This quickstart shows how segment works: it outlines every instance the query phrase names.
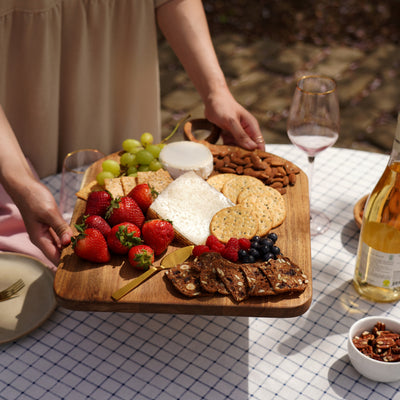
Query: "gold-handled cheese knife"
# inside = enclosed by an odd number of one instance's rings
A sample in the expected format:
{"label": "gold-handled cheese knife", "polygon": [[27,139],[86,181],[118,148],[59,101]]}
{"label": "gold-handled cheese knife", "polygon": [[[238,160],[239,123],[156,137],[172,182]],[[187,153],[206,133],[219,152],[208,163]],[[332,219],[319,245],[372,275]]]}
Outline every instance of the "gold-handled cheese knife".
{"label": "gold-handled cheese knife", "polygon": [[146,271],[136,278],[131,281],[127,284],[116,291],[111,296],[113,300],[117,301],[127,294],[146,280],[155,273],[161,270],[168,269],[174,267],[174,266],[184,262],[192,253],[194,246],[188,246],[178,249],[171,253],[165,256],[161,261],[160,266],[151,267]]}

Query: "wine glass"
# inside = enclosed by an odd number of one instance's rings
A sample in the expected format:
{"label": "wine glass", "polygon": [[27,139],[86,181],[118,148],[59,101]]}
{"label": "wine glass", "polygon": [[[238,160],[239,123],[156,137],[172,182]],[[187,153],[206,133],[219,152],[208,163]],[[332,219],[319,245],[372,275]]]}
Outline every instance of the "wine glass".
{"label": "wine glass", "polygon": [[63,160],[62,177],[60,191],[59,209],[66,221],[70,221],[75,205],[77,198],[76,193],[80,190],[82,183],[84,174],[89,166],[96,161],[106,156],[98,150],[94,149],[80,149],[67,154]]}
{"label": "wine glass", "polygon": [[[314,163],[316,155],[330,147],[336,142],[339,132],[339,103],[336,88],[336,82],[330,77],[314,75],[302,77],[298,80],[290,109],[287,125],[287,130],[288,136],[292,143],[302,150],[307,154],[309,163],[309,172],[308,172],[310,196],[310,203],[312,203],[311,198]],[[328,217],[323,213],[314,209],[311,204],[310,209],[310,234],[313,236],[323,233],[328,229],[329,223]]]}

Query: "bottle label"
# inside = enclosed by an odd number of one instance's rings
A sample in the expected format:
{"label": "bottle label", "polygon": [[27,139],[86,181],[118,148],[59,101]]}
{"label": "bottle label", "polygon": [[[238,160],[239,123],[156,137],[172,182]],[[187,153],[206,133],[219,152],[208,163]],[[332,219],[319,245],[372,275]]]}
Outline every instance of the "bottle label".
{"label": "bottle label", "polygon": [[387,253],[376,250],[364,243],[361,243],[360,255],[358,273],[361,279],[372,285],[384,288],[394,288],[400,286],[400,253],[394,254]]}

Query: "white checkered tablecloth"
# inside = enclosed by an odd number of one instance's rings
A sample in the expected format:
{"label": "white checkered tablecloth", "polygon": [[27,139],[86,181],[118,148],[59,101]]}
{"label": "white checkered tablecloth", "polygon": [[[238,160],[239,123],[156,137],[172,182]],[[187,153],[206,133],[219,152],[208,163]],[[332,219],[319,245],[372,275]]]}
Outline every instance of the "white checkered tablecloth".
{"label": "white checkered tablecloth", "polygon": [[[380,176],[388,160],[387,156],[350,150],[330,148],[316,158],[314,188],[314,205],[328,214],[332,220],[330,228],[324,235],[312,239],[313,282],[314,295],[312,305],[303,316],[287,319],[181,315],[78,312],[60,308],[37,330],[15,342],[0,346],[0,399],[67,399],[71,400],[90,399],[180,400],[305,399],[400,399],[399,382],[392,384],[376,383],[360,376],[352,367],[347,356],[347,335],[350,325],[358,319],[367,315],[391,315],[400,318],[399,304],[375,304],[360,298],[351,285],[359,233],[353,219],[353,207],[357,200],[370,191]],[[289,159],[307,171],[305,154],[290,145],[269,145],[268,150]],[[45,180],[56,194],[58,182],[53,176]]]}

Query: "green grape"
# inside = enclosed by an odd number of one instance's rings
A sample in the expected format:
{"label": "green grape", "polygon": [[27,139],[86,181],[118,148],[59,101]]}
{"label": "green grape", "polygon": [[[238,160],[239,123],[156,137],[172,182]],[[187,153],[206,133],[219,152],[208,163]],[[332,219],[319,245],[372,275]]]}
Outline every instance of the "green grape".
{"label": "green grape", "polygon": [[96,179],[99,185],[104,186],[104,180],[106,179],[110,179],[114,178],[114,176],[111,172],[107,171],[101,171],[101,172],[97,174]]}
{"label": "green grape", "polygon": [[136,160],[138,164],[144,165],[148,165],[154,158],[154,157],[151,153],[146,150],[142,150],[137,153],[136,154]]}
{"label": "green grape", "polygon": [[154,139],[152,134],[147,132],[141,135],[141,137],[140,141],[143,146],[144,147],[145,147],[150,144],[152,144]]}
{"label": "green grape", "polygon": [[137,170],[136,166],[130,166],[127,170],[127,172],[126,172],[128,176],[132,175],[133,174],[137,174]]}
{"label": "green grape", "polygon": [[140,141],[139,141],[135,139],[127,139],[123,141],[122,146],[125,151],[133,153],[136,148],[138,147],[142,147]]}
{"label": "green grape", "polygon": [[136,155],[128,152],[125,153],[123,153],[120,158],[120,164],[123,166],[128,167],[135,166],[136,164]]}
{"label": "green grape", "polygon": [[155,159],[150,162],[149,167],[150,171],[156,171],[162,168],[162,165],[159,160],[158,160]]}
{"label": "green grape", "polygon": [[137,177],[138,173],[137,175],[137,172],[129,174],[126,176],[131,177]]}
{"label": "green grape", "polygon": [[111,172],[115,177],[119,176],[120,172],[120,166],[118,162],[110,159],[108,160],[103,161],[102,166],[102,170],[104,171]]}
{"label": "green grape", "polygon": [[131,154],[136,154],[140,151],[144,149],[141,145],[139,146],[138,146],[130,151]]}
{"label": "green grape", "polygon": [[156,145],[160,147],[160,151],[164,148],[166,144],[164,143],[158,143],[160,144]]}
{"label": "green grape", "polygon": [[154,157],[154,158],[158,158],[160,153],[161,149],[158,145],[150,144],[146,146],[145,150],[151,153]]}
{"label": "green grape", "polygon": [[150,171],[149,165],[143,165],[145,164],[141,165],[138,167],[138,171],[145,172]]}

